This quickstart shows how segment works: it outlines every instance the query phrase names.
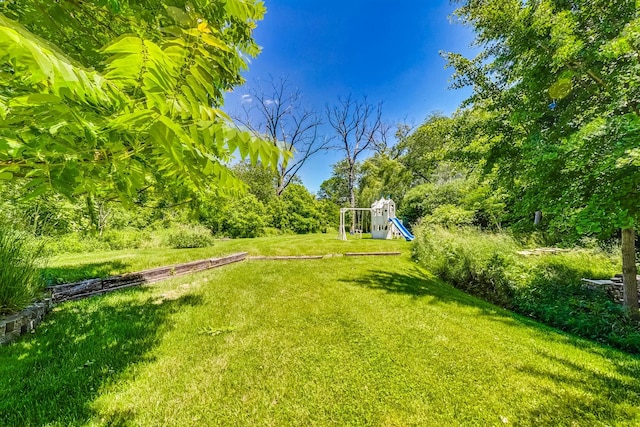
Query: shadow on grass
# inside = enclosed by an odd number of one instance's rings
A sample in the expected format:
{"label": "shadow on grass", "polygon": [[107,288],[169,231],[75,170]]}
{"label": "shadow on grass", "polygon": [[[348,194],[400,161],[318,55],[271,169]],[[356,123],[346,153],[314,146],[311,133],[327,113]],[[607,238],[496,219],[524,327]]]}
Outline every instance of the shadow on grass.
{"label": "shadow on grass", "polygon": [[[603,291],[597,292],[580,286],[580,277],[584,277],[584,271],[554,264],[540,270],[531,280],[532,298],[536,303],[528,310],[528,316],[508,309],[485,299],[482,295],[473,295],[472,289],[461,289],[447,283],[416,266],[401,273],[378,270],[370,271],[364,276],[353,278],[344,278],[342,282],[355,284],[372,289],[378,289],[393,293],[400,293],[418,297],[431,297],[430,304],[444,303],[469,306],[475,308],[479,314],[510,326],[519,326],[533,328],[546,335],[552,332],[560,333],[554,339],[604,356],[610,350],[605,339],[606,332],[610,332],[613,325],[617,325],[620,333],[634,333],[634,329],[619,321],[621,311],[618,306],[611,302]],[[586,328],[584,332],[571,330],[571,319],[575,319],[587,326],[591,326],[599,335]],[[534,310],[544,310],[553,307],[544,317]],[[565,283],[570,285],[560,287],[557,283]],[[593,347],[595,342],[604,347]],[[588,339],[593,337],[601,339]]]}
{"label": "shadow on grass", "polygon": [[562,366],[562,371],[550,372],[532,364],[518,368],[522,373],[541,380],[550,380],[561,387],[546,388],[545,393],[549,398],[545,403],[541,403],[529,410],[529,422],[533,425],[543,423],[548,414],[561,413],[568,419],[587,419],[595,414],[628,426],[632,419],[637,423],[640,418],[640,409],[637,404],[640,393],[640,358],[614,351],[607,352],[607,358],[617,375],[612,375],[562,356],[553,354],[546,350],[538,349],[537,353],[550,365]]}
{"label": "shadow on grass", "polygon": [[[170,315],[187,306],[201,305],[201,297],[186,295],[178,299],[165,301],[151,298],[149,289],[138,288],[118,293],[66,304],[58,308],[39,328],[33,336],[24,337],[12,345],[0,348],[0,426],[49,425],[82,425],[94,415],[90,404],[99,394],[102,388],[116,381],[123,375],[131,375],[136,365],[150,360],[150,351],[159,344],[165,332],[173,327],[168,322]],[[123,425],[127,420],[120,420]]]}
{"label": "shadow on grass", "polygon": [[369,271],[366,276],[344,278],[343,282],[357,285],[372,289],[382,290],[392,293],[406,294],[417,298],[422,297],[432,297],[430,304],[445,303],[469,306],[480,310],[482,314],[501,319],[510,324],[514,321],[510,313],[505,310],[455,288],[434,277],[415,266],[412,270],[401,273],[379,270]]}
{"label": "shadow on grass", "polygon": [[[392,293],[398,293],[410,295],[417,298],[422,297],[431,297],[430,304],[436,304],[441,303],[468,306],[477,310],[478,314],[490,317],[492,321],[497,321],[509,326],[532,328],[545,335],[547,339],[571,345],[604,357],[612,358],[621,351],[601,343],[597,343],[593,341],[547,325],[536,320],[498,306],[458,289],[427,273],[416,266],[413,270],[402,273],[398,273],[381,270],[370,271],[367,275],[355,278],[346,278],[341,281],[345,283],[355,284],[371,289],[383,290]],[[567,297],[559,294],[558,298]],[[639,362],[640,357],[634,356]]]}
{"label": "shadow on grass", "polygon": [[[416,269],[400,273],[379,270],[370,272],[365,276],[342,280],[346,283],[356,284],[371,289],[410,295],[417,298],[430,297],[429,304],[449,304],[469,306],[477,310],[477,314],[514,328],[527,328],[549,343],[560,343],[603,358],[611,367],[611,371],[601,371],[587,364],[583,366],[570,358],[555,354],[543,346],[531,349],[549,363],[526,365],[519,369],[522,373],[542,380],[550,380],[562,386],[547,390],[550,398],[527,411],[525,425],[550,425],[559,419],[578,420],[608,419],[623,423],[640,418],[640,409],[636,406],[640,395],[640,357],[623,352],[558,330],[489,303],[455,288],[434,277],[429,277],[423,270]],[[561,372],[545,370],[541,366],[562,366]],[[597,413],[599,418],[591,417]]]}
{"label": "shadow on grass", "polygon": [[68,266],[46,267],[41,270],[41,275],[44,279],[47,286],[76,282],[87,279],[98,278],[105,278],[115,274],[114,272],[124,271],[129,265],[119,261],[108,261],[106,262]]}

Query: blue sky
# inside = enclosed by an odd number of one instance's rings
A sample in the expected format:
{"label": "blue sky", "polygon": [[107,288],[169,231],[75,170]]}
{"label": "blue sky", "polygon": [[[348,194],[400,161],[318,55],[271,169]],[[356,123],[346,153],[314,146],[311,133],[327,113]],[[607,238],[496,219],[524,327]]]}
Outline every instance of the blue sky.
{"label": "blue sky", "polygon": [[[473,33],[462,25],[451,22],[450,16],[454,9],[448,0],[429,1],[333,0],[266,0],[267,14],[254,33],[254,37],[263,50],[258,58],[253,59],[245,76],[247,84],[273,77],[287,76],[292,86],[300,89],[304,96],[304,103],[322,112],[327,104],[334,104],[339,96],[367,97],[371,103],[383,102],[383,117],[385,121],[394,123],[405,119],[416,124],[421,123],[429,113],[439,111],[448,114],[454,111],[469,92],[448,89],[452,69],[447,69],[439,51],[469,53]],[[299,174],[310,191],[317,191],[321,183],[331,175],[331,165],[341,158],[339,151],[316,155]],[[226,110],[232,112],[238,109],[243,95],[247,93],[246,87],[240,87],[226,97]],[[324,133],[330,134],[330,129],[325,127]]]}

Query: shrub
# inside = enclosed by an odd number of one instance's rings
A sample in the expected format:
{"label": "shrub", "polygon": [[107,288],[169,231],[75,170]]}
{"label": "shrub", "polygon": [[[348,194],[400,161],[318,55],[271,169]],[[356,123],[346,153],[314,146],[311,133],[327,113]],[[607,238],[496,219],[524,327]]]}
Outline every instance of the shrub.
{"label": "shrub", "polygon": [[220,197],[209,200],[200,207],[200,222],[208,227],[214,233],[219,236],[228,236],[236,238],[257,237],[262,235],[265,227],[266,209],[262,202],[253,195],[249,193],[240,198]]}
{"label": "shrub", "polygon": [[270,225],[281,230],[299,234],[314,233],[320,231],[321,227],[321,219],[322,215],[318,209],[319,204],[303,185],[292,183],[287,187],[279,198],[272,200],[268,207],[268,211],[270,215]]}
{"label": "shrub", "polygon": [[416,232],[413,257],[442,279],[460,289],[496,304],[534,318],[552,326],[580,336],[606,343],[628,351],[640,352],[640,329],[638,323],[632,320],[624,308],[610,300],[604,291],[595,291],[581,286],[581,278],[608,278],[620,270],[620,266],[609,256],[599,249],[579,250],[558,254],[524,257],[516,253],[524,248],[508,235],[485,233],[469,228],[453,230],[435,227],[419,226]]}
{"label": "shrub", "polygon": [[170,231],[168,235],[168,246],[176,249],[191,248],[199,248],[212,246],[214,242],[214,238],[209,229],[202,226],[180,226]]}
{"label": "shrub", "polygon": [[44,283],[40,275],[40,264],[42,257],[42,244],[37,243],[25,234],[11,231],[3,226],[0,230],[0,315],[16,312],[27,306],[43,291]]}
{"label": "shrub", "polygon": [[150,233],[143,230],[129,229],[124,229],[122,230],[110,230],[103,233],[103,234],[97,238],[106,245],[110,250],[133,249],[137,249],[143,246],[147,242],[149,241],[149,235]]}
{"label": "shrub", "polygon": [[43,238],[42,241],[46,248],[48,253],[53,254],[90,252],[109,249],[108,245],[100,241],[90,234],[75,232],[53,238]]}
{"label": "shrub", "polygon": [[501,234],[483,234],[483,238],[478,238],[479,232],[470,228],[458,229],[454,232],[444,228],[436,227],[418,226],[416,242],[414,246],[414,256],[435,274],[456,287],[501,306],[510,307],[513,296],[514,286],[513,282],[509,280],[510,273],[509,266],[513,264],[518,245],[511,237]]}
{"label": "shrub", "polygon": [[110,230],[105,232],[102,236],[92,233],[71,233],[55,238],[43,238],[47,251],[53,254],[68,253],[81,253],[110,250],[131,249],[142,247],[149,240],[149,233],[140,230],[131,229],[127,230]]}
{"label": "shrub", "polygon": [[210,230],[203,226],[176,225],[170,228],[160,228],[156,230],[145,229],[143,230],[129,229],[105,231],[102,236],[91,233],[71,233],[55,239],[44,239],[47,251],[52,254],[67,253],[79,253],[99,251],[164,247],[183,248],[206,247],[212,245],[214,240]]}
{"label": "shrub", "polygon": [[467,210],[459,206],[449,204],[445,204],[435,207],[431,215],[427,215],[422,218],[425,223],[438,224],[445,226],[467,226],[472,224],[475,216],[475,212],[471,210]]}

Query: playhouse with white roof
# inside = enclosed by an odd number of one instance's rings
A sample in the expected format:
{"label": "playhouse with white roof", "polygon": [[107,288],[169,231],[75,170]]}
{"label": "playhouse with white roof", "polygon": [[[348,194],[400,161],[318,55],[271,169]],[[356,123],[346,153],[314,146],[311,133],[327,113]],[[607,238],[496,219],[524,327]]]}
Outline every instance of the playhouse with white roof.
{"label": "playhouse with white roof", "polygon": [[347,236],[345,224],[345,214],[352,211],[352,221],[350,229],[350,234],[362,234],[366,225],[366,221],[363,215],[370,214],[370,230],[372,239],[391,239],[402,236],[409,241],[413,240],[414,236],[410,233],[396,216],[396,206],[394,200],[382,198],[373,203],[370,208],[342,208],[340,211],[340,220],[339,239],[343,240],[347,240]]}

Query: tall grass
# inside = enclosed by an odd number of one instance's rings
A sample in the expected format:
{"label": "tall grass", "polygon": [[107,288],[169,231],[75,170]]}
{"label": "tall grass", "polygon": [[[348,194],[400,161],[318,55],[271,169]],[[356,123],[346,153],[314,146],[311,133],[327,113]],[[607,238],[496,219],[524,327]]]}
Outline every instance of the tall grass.
{"label": "tall grass", "polygon": [[625,350],[640,353],[640,325],[632,320],[623,307],[613,302],[603,290],[593,290],[582,287],[581,278],[603,279],[611,277],[622,269],[617,260],[602,250],[594,249],[583,249],[547,255],[524,256],[517,253],[523,249],[522,245],[509,235],[484,233],[470,228],[450,230],[451,229],[423,227],[418,228],[413,251],[415,259],[445,281],[460,289],[493,303],[539,320],[550,325],[578,335],[612,345]]}
{"label": "tall grass", "polygon": [[26,234],[13,231],[5,227],[0,227],[0,315],[10,314],[18,311],[30,304],[42,291],[44,286],[40,271],[43,249],[42,244],[37,243]]}

